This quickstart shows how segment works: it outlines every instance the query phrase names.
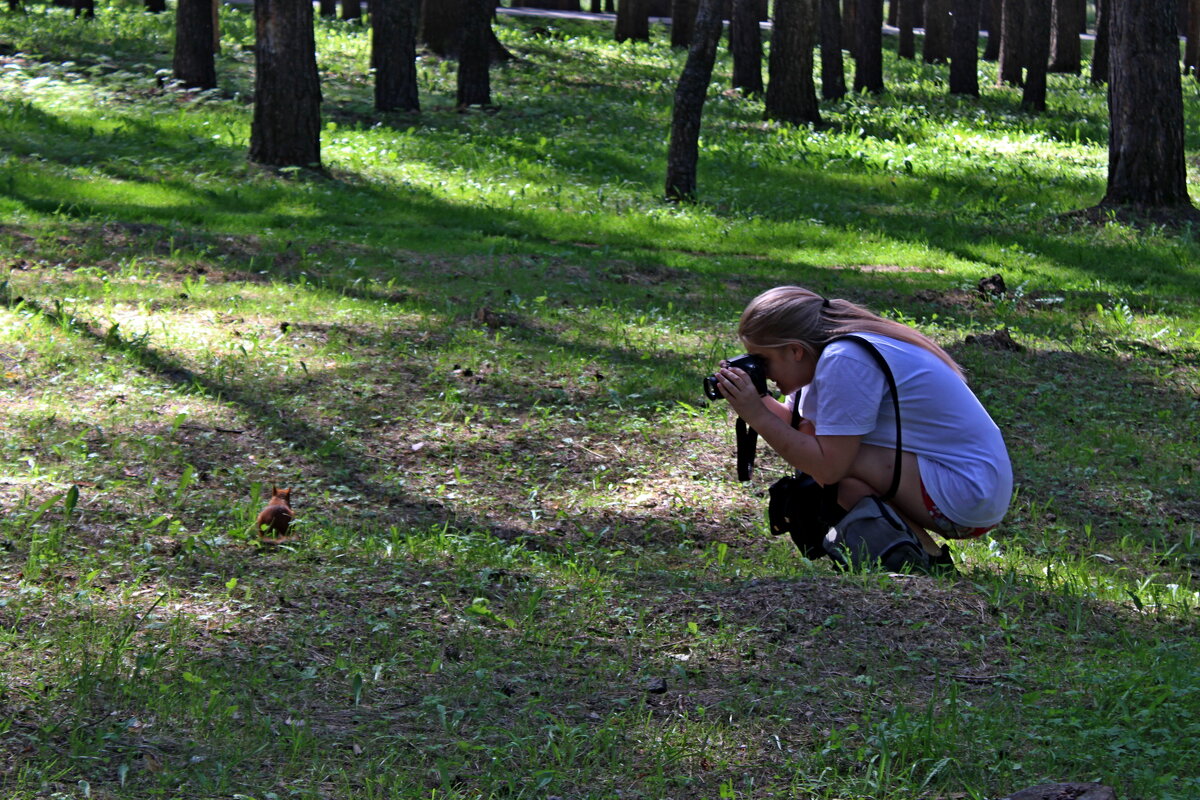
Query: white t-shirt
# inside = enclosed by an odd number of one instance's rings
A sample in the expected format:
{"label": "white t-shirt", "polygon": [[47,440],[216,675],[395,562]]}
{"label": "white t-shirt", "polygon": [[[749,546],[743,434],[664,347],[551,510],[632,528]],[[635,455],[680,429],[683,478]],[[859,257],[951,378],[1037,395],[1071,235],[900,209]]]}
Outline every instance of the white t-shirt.
{"label": "white t-shirt", "polygon": [[[1010,461],[999,429],[964,381],[935,354],[917,345],[873,333],[860,335],[874,344],[890,366],[898,387],[903,450],[916,454],[925,489],[941,511],[955,523],[969,527],[983,527],[997,524],[1006,512],[1011,499],[1013,479]],[[884,373],[862,343],[851,340],[839,340],[827,345],[818,360],[813,381],[799,392],[801,415],[814,423],[817,435],[859,435],[864,443],[895,449],[896,428],[893,403]]]}

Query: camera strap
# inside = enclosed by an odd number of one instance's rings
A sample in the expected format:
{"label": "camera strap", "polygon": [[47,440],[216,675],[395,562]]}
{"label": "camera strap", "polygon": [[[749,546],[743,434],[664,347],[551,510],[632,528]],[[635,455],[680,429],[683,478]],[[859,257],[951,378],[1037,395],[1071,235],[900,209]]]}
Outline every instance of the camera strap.
{"label": "camera strap", "polygon": [[[880,498],[883,502],[892,499],[899,489],[902,463],[902,446],[900,412],[896,381],[888,363],[873,343],[861,336],[849,333],[834,340],[852,339],[862,344],[872,356],[881,370],[891,391],[896,423],[896,435],[895,462],[891,485]],[[737,475],[739,481],[744,482],[750,480],[753,471],[756,453],[758,433],[739,417],[736,424]],[[794,400],[791,415],[791,428],[798,429],[801,418],[798,395]]]}
{"label": "camera strap", "polygon": [[746,423],[740,416],[736,423],[736,459],[738,480],[742,482],[750,480],[753,471],[756,452],[758,435],[756,431]]}

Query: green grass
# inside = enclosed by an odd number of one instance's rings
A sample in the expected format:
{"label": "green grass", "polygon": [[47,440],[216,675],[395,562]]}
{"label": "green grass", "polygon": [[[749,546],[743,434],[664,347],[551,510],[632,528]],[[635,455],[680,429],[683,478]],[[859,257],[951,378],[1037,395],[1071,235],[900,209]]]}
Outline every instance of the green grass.
{"label": "green grass", "polygon": [[[678,206],[661,200],[671,99],[682,60],[657,30],[652,44],[614,45],[607,27],[499,19],[497,34],[521,59],[492,70],[496,113],[454,112],[454,64],[420,57],[421,115],[374,114],[364,26],[318,22],[324,96],[323,173],[266,170],[247,163],[254,38],[248,14],[223,8],[219,91],[198,94],[169,85],[171,23],[124,4],[82,24],[39,5],[0,19],[0,408],[0,785],[5,797],[368,798],[988,798],[1048,780],[1102,780],[1128,799],[1197,796],[1197,674],[1200,255],[1193,230],[1086,223],[1070,215],[1104,194],[1107,122],[1103,93],[1078,77],[1052,76],[1049,115],[1022,114],[1016,91],[995,88],[986,64],[982,100],[947,99],[945,68],[887,60],[888,94],[825,104],[819,131],[764,124],[761,103],[726,93],[730,64],[719,59],[702,132],[698,204]],[[704,403],[699,379],[739,346],[732,332],[742,305],[760,289],[792,281],[860,301],[926,331],[951,349],[1008,438],[1018,479],[1012,511],[994,535],[959,546],[960,580],[838,575],[766,534],[765,486],[785,469],[766,451],[751,485],[735,482],[728,409]],[[258,546],[249,528],[272,484],[293,485],[299,537],[274,548]],[[982,297],[977,281],[1000,272],[1009,291]],[[1184,82],[1188,119],[1200,112],[1200,84]],[[1004,328],[1023,350],[989,347]]]}

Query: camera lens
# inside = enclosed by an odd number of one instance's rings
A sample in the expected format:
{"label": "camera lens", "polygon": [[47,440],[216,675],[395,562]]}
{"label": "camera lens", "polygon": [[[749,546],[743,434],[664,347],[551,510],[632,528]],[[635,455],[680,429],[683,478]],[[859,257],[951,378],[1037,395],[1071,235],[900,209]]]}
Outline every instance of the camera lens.
{"label": "camera lens", "polygon": [[714,375],[703,378],[703,387],[705,395],[708,399],[713,400],[722,399],[723,397],[718,388],[717,383],[717,377]]}

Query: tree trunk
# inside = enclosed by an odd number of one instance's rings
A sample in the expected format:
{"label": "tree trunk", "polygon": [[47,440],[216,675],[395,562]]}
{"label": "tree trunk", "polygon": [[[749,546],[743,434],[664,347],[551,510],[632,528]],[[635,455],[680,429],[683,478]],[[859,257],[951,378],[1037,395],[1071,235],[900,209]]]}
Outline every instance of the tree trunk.
{"label": "tree trunk", "polygon": [[898,0],[897,19],[898,36],[897,47],[897,54],[899,58],[910,59],[915,59],[916,55],[914,27],[916,5],[922,2],[922,0]]}
{"label": "tree trunk", "polygon": [[1024,21],[1026,0],[1003,0],[1001,27],[998,85],[1006,84],[1020,86],[1023,82],[1024,52]]}
{"label": "tree trunk", "polygon": [[668,200],[681,201],[694,199],[697,187],[698,142],[703,108],[714,65],[716,52],[722,29],[722,22],[719,10],[720,0],[700,0],[695,26],[695,34],[675,94],[667,161],[665,195]]}
{"label": "tree trunk", "polygon": [[695,28],[695,22],[697,11],[697,0],[673,0],[671,11],[672,22],[671,29],[671,47],[686,48],[690,47]]}
{"label": "tree trunk", "polygon": [[1198,68],[1200,64],[1200,0],[1180,0],[1188,2],[1189,10],[1184,61],[1184,73],[1200,79]]}
{"label": "tree trunk", "polygon": [[765,98],[766,118],[796,125],[820,122],[820,114],[813,79],[813,43],[817,18],[814,0],[776,0],[773,38],[769,59],[769,79]]}
{"label": "tree trunk", "polygon": [[174,53],[172,66],[174,78],[190,88],[210,89],[217,87],[214,52],[213,0],[178,0],[176,8]]}
{"label": "tree trunk", "polygon": [[978,50],[980,6],[980,0],[952,0],[953,23],[949,85],[950,94],[979,96],[978,69]]}
{"label": "tree trunk", "polygon": [[1174,0],[1114,0],[1108,4],[1110,44],[1109,120],[1110,124],[1108,187],[1101,205],[1137,205],[1161,207],[1190,205],[1186,182],[1183,108]]}
{"label": "tree trunk", "polygon": [[820,33],[822,96],[827,99],[841,99],[846,93],[841,35],[842,31],[840,15],[839,0],[817,0],[820,4],[819,16]]}
{"label": "tree trunk", "polygon": [[1082,53],[1079,30],[1086,16],[1086,0],[1054,0],[1052,13],[1049,67],[1049,72],[1080,74],[1082,69]]}
{"label": "tree trunk", "polygon": [[1047,71],[1050,48],[1050,34],[1051,12],[1045,0],[1026,0],[1025,40],[1027,49],[1027,70],[1021,105],[1027,110],[1037,112],[1046,111]]}
{"label": "tree trunk", "polygon": [[422,0],[418,34],[419,41],[424,42],[433,53],[445,58],[457,57],[462,31],[463,15],[466,0]]}
{"label": "tree trunk", "polygon": [[733,0],[732,15],[730,26],[730,46],[733,64],[732,87],[749,96],[759,95],[763,92],[762,69],[762,37],[758,18],[760,10],[758,0]]}
{"label": "tree trunk", "polygon": [[[466,10],[469,0],[420,0],[420,21],[418,25],[418,41],[423,42],[432,52],[444,58],[457,58],[462,39]],[[503,46],[495,36],[491,28],[491,6],[489,6],[489,14],[486,20],[486,34],[489,40],[489,56],[493,63],[509,60],[513,56]]]}
{"label": "tree trunk", "polygon": [[457,104],[460,108],[491,105],[490,82],[490,22],[493,6],[490,0],[465,0],[462,36],[459,52],[459,67],[457,77]]}
{"label": "tree trunk", "polygon": [[[164,13],[167,9],[166,0],[144,0],[144,10],[150,13]],[[10,9],[15,1],[16,0],[10,0]]]}
{"label": "tree trunk", "polygon": [[414,112],[419,110],[415,47],[416,35],[416,9],[414,0],[372,0],[372,61],[375,71],[375,109],[381,111],[407,111]]}
{"label": "tree trunk", "polygon": [[1091,80],[1093,84],[1102,84],[1109,81],[1109,54],[1110,28],[1109,21],[1112,0],[1096,0],[1096,31],[1093,49]]}
{"label": "tree trunk", "polygon": [[857,5],[857,25],[856,66],[854,80],[854,92],[882,93],[884,89],[882,62],[882,27],[883,21],[882,0],[850,0]]}
{"label": "tree trunk", "polygon": [[842,41],[846,50],[852,58],[857,58],[857,48],[858,26],[857,21],[859,0],[845,0],[842,6]]}
{"label": "tree trunk", "polygon": [[278,166],[320,166],[321,93],[315,55],[313,4],[291,0],[256,0],[254,8],[256,28],[255,65],[255,104],[252,125],[249,158],[256,163]]}
{"label": "tree trunk", "polygon": [[358,20],[362,18],[362,5],[361,0],[341,0],[342,16],[342,20]]}
{"label": "tree trunk", "polygon": [[953,19],[950,14],[950,0],[925,0],[925,33],[923,51],[923,62],[928,63],[943,63],[947,61],[950,55]]}
{"label": "tree trunk", "polygon": [[337,16],[337,0],[319,0],[319,7],[318,12],[321,17],[325,17],[332,18]]}
{"label": "tree trunk", "polygon": [[989,20],[987,28],[988,35],[986,45],[981,60],[995,62],[999,59],[1002,36],[1001,32],[1003,0],[983,0],[987,7]]}
{"label": "tree trunk", "polygon": [[617,11],[614,37],[617,42],[623,42],[628,40],[643,41],[649,41],[649,17],[647,0],[620,0],[617,7]]}

